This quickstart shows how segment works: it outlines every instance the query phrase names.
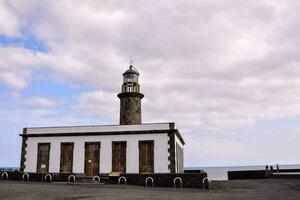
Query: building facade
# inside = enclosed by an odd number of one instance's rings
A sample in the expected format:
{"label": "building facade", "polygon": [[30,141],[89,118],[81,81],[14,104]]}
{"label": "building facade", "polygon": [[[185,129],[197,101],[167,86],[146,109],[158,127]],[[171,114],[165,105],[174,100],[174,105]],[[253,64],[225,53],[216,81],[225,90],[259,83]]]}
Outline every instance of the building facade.
{"label": "building facade", "polygon": [[126,174],[132,173],[136,174],[143,173],[183,173],[183,155],[184,141],[174,123],[156,123],[142,124],[141,109],[141,101],[144,95],[140,93],[139,74],[137,70],[131,65],[129,69],[123,74],[122,92],[118,96],[120,99],[120,125],[71,126],[59,127],[42,127],[24,128],[22,136],[21,171],[31,173],[67,173],[82,174],[86,176],[93,176],[101,174],[108,174],[112,172],[118,172]]}

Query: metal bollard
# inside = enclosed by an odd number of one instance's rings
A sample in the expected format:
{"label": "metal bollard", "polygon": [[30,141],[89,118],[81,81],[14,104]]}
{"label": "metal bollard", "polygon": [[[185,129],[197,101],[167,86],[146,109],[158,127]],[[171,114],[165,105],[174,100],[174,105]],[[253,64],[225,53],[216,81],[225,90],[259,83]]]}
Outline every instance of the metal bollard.
{"label": "metal bollard", "polygon": [[126,177],[122,176],[120,178],[119,176],[118,183],[119,185],[121,182],[121,180],[124,180],[125,186],[127,184],[127,180]]}
{"label": "metal bollard", "polygon": [[[101,180],[99,176],[94,176],[93,179],[93,183],[97,183],[95,182],[100,183],[100,179]],[[97,182],[96,180],[97,178]]]}
{"label": "metal bollard", "polygon": [[209,186],[209,182],[208,177],[204,177],[206,178],[203,178],[203,190],[205,193],[205,182],[206,180]]}
{"label": "metal bollard", "polygon": [[47,181],[47,177],[49,177],[49,182],[52,182],[52,175],[50,174],[46,174],[44,178],[45,183]]}
{"label": "metal bollard", "polygon": [[175,177],[173,181],[174,183],[174,189],[176,189],[176,181],[179,180],[180,182],[180,189],[182,189],[182,179],[180,177],[176,177],[176,179]]}
{"label": "metal bollard", "polygon": [[29,174],[28,173],[24,173],[22,176],[22,181],[25,181],[25,175],[27,179],[26,180],[28,183],[29,181]]}
{"label": "metal bollard", "polygon": [[1,176],[2,180],[4,180],[4,174],[6,176],[6,180],[8,180],[8,173],[7,172],[3,172]]}
{"label": "metal bollard", "polygon": [[72,183],[74,184],[76,182],[76,178],[75,175],[71,175],[68,177],[68,181],[70,184],[71,180],[72,179],[73,179]]}
{"label": "metal bollard", "polygon": [[147,189],[148,187],[148,180],[150,179],[152,183],[152,187],[154,187],[154,181],[152,177],[147,177],[145,181],[146,187]]}

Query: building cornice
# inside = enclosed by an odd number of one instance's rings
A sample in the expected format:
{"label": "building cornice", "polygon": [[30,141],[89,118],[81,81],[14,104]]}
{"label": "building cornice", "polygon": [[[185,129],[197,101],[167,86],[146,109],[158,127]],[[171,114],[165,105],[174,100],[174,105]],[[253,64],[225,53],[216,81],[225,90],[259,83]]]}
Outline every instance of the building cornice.
{"label": "building cornice", "polygon": [[31,134],[20,134],[21,137],[26,137],[24,138],[33,137],[61,137],[80,136],[96,136],[115,135],[129,135],[148,134],[165,134],[172,133],[176,134],[176,135],[182,143],[182,144],[186,144],[185,143],[179,132],[176,129],[172,130],[167,130],[163,129],[165,130],[153,130],[133,131],[121,131],[101,132],[77,132],[55,133],[51,133]]}

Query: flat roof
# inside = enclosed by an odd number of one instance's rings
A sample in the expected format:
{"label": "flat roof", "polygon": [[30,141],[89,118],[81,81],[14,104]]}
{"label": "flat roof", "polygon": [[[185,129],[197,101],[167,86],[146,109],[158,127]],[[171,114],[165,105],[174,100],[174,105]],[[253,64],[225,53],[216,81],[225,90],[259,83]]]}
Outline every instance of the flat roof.
{"label": "flat roof", "polygon": [[24,128],[23,133],[19,136],[30,137],[38,137],[71,136],[77,136],[100,135],[110,135],[133,134],[168,133],[174,131],[176,135],[184,145],[185,143],[182,137],[176,127],[174,122],[166,122],[164,123],[148,123],[132,125],[99,125],[77,126],[67,126],[45,127],[30,127]]}
{"label": "flat roof", "polygon": [[[157,130],[170,130],[173,123],[169,122],[170,123],[149,123],[145,124],[129,125],[98,125],[78,126],[65,126],[45,127],[30,127],[26,128],[27,130],[27,134],[37,134],[56,133],[66,133],[66,132],[70,133],[75,132],[73,133],[82,132],[105,132],[126,131],[136,131]],[[174,129],[176,129],[175,126]]]}

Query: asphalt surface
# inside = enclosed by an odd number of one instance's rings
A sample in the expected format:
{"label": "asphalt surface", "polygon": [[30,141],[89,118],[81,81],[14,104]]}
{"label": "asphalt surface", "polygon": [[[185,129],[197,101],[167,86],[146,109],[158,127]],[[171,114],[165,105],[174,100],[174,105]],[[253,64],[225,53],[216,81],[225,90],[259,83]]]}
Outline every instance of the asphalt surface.
{"label": "asphalt surface", "polygon": [[137,186],[109,185],[85,184],[80,184],[72,185],[64,183],[28,183],[13,181],[0,181],[0,199],[11,200],[47,200],[49,199],[62,200],[109,199],[164,199],[183,199],[187,200],[198,199],[212,200],[219,199],[260,199],[285,200],[300,199],[300,179],[266,179],[262,180],[253,180],[227,181],[211,182],[211,190],[204,192],[200,189],[179,189],[175,190],[172,188],[148,188]]}

